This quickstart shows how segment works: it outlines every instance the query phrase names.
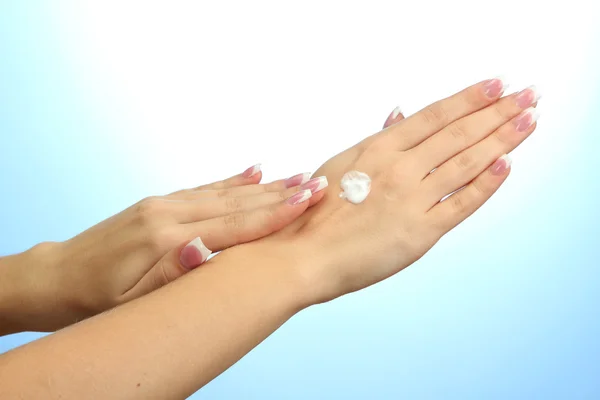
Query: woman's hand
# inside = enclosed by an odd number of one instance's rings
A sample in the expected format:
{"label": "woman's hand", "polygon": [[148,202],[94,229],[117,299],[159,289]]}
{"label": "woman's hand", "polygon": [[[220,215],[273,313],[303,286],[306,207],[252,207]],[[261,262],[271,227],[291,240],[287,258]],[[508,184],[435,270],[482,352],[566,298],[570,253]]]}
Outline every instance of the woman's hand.
{"label": "woman's hand", "polygon": [[[146,275],[146,283],[139,282],[140,287],[157,286],[161,286],[164,282],[168,282],[183,274],[186,271],[194,268],[206,261],[203,253],[202,244],[199,237],[183,246],[177,246],[162,257],[151,270],[155,274]],[[313,178],[309,182],[309,174],[303,174],[290,178],[285,187],[300,182],[299,190],[310,190],[314,195],[310,201],[310,205],[314,204],[322,198],[323,194],[322,190],[327,186],[327,180],[322,177]],[[384,128],[401,121],[404,117],[399,108],[395,108],[385,121]],[[159,284],[152,285],[153,281]],[[273,230],[266,226],[267,230]],[[264,185],[261,187],[265,188],[268,186]],[[150,290],[143,290],[146,292]]]}
{"label": "woman's hand", "polygon": [[[416,114],[385,129],[328,161],[315,174],[327,176],[330,184],[323,201],[285,229],[261,241],[266,252],[280,251],[282,257],[293,250],[293,258],[298,259],[313,296],[312,302],[326,301],[349,292],[358,290],[393,275],[418,259],[446,233],[470,215],[492,196],[508,175],[511,165],[505,154],[511,151],[535,130],[537,93],[533,87],[502,98],[503,86],[502,80],[494,79],[476,84],[448,98],[432,104]],[[351,169],[367,173],[372,179],[371,192],[364,202],[356,205],[338,197],[340,178]],[[291,249],[286,248],[286,243],[295,243]]]}
{"label": "woman's hand", "polygon": [[[285,180],[280,180],[267,184],[258,184],[262,176],[259,166],[255,166],[238,175],[223,181],[189,190],[183,190],[166,196],[150,197],[65,242],[39,245],[28,252],[1,260],[6,264],[15,264],[11,279],[6,276],[12,270],[2,267],[6,284],[19,281],[13,287],[26,287],[20,294],[27,299],[13,300],[20,305],[12,308],[6,298],[9,288],[1,288],[5,300],[0,302],[0,319],[5,331],[10,324],[15,328],[11,331],[24,330],[52,331],[143,295],[172,281],[206,261],[206,253],[197,252],[202,242],[209,250],[218,251],[265,236],[282,228],[300,216],[308,207],[321,199],[324,192],[301,189],[310,174],[300,174]],[[173,247],[183,248],[189,241],[180,263],[156,263]],[[16,321],[9,322],[6,316],[10,312],[19,314]]]}

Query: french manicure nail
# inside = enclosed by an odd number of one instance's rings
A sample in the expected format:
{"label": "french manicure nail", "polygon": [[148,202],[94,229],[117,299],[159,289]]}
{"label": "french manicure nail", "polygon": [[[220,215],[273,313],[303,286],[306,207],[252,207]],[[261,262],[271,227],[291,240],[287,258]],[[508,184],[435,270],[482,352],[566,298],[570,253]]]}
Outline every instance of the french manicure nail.
{"label": "french manicure nail", "polygon": [[510,158],[507,154],[504,154],[494,162],[490,169],[491,169],[491,173],[494,175],[501,175],[505,173],[510,167],[512,163],[512,162]]}
{"label": "french manicure nail", "polygon": [[505,78],[501,77],[498,77],[485,81],[483,86],[485,95],[489,98],[494,98],[499,96],[508,88],[508,84],[506,82]]}
{"label": "french manicure nail", "polygon": [[303,190],[299,192],[298,192],[291,196],[287,199],[287,203],[291,205],[296,205],[301,203],[307,200],[312,196],[312,192],[309,190]]}
{"label": "french manicure nail", "polygon": [[391,116],[392,119],[396,119],[401,112],[402,112],[399,106],[398,106],[392,111]]}
{"label": "french manicure nail", "polygon": [[212,251],[207,248],[199,237],[196,237],[183,248],[180,254],[180,262],[183,267],[189,270],[193,269],[197,267],[206,261],[212,252]]}
{"label": "french manicure nail", "polygon": [[518,132],[523,132],[530,128],[539,118],[540,114],[538,110],[532,107],[530,107],[521,113],[514,121],[515,130]]}
{"label": "french manicure nail", "polygon": [[517,106],[524,109],[530,106],[535,103],[541,98],[541,94],[535,85],[531,85],[517,94],[516,99]]}
{"label": "french manicure nail", "polygon": [[251,177],[261,171],[261,164],[257,164],[245,170],[242,174],[243,177],[247,178]]}
{"label": "french manicure nail", "polygon": [[304,184],[299,188],[302,190],[306,190],[306,189],[310,190],[312,194],[316,193],[322,190],[328,186],[328,181],[326,177],[327,176],[319,176],[321,177],[314,178],[310,180]]}
{"label": "french manicure nail", "polygon": [[301,174],[295,175],[289,178],[284,181],[286,189],[287,188],[288,188],[304,184],[310,180],[311,173],[310,172],[306,172]]}

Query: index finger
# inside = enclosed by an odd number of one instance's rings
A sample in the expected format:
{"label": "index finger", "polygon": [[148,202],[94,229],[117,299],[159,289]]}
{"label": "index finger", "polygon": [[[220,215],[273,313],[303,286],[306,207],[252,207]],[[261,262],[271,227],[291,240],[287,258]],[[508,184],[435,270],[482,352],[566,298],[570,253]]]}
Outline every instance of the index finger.
{"label": "index finger", "polygon": [[396,138],[395,142],[399,150],[407,150],[419,144],[432,135],[456,120],[479,110],[497,101],[508,87],[502,78],[493,78],[475,84],[449,97],[431,104],[415,114],[405,119],[399,124],[391,126],[388,133]]}

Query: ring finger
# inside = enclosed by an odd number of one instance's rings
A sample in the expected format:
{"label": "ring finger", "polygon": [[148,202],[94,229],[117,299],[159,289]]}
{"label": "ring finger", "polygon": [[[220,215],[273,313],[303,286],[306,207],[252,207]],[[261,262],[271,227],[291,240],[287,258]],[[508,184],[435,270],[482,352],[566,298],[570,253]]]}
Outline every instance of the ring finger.
{"label": "ring finger", "polygon": [[526,139],[536,129],[536,122],[539,117],[539,113],[535,108],[531,107],[520,114],[515,118],[501,127],[482,141],[458,154],[443,164],[424,179],[422,183],[426,192],[430,194],[429,201],[431,207],[445,196],[457,190],[470,182],[495,160],[503,154],[510,152]]}

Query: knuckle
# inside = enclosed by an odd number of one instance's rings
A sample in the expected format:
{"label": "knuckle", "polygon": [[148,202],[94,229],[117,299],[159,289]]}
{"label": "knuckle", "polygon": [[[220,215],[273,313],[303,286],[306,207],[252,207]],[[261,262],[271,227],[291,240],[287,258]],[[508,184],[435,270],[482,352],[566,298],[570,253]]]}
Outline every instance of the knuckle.
{"label": "knuckle", "polygon": [[284,201],[290,196],[292,195],[297,191],[293,189],[294,190],[288,191],[290,192],[282,191],[276,192],[277,194],[277,200],[280,201]]}
{"label": "knuckle", "polygon": [[373,179],[381,179],[384,185],[389,189],[396,190],[399,188],[405,187],[408,183],[413,182],[415,178],[414,171],[418,164],[410,157],[405,157],[403,158],[395,159],[384,163],[385,169],[381,172],[374,174]]}
{"label": "knuckle", "polygon": [[472,183],[473,188],[475,193],[476,198],[487,197],[491,190],[490,189],[489,185],[486,184],[485,179],[484,179],[478,178],[480,179],[475,179]]}
{"label": "knuckle", "polygon": [[464,193],[461,193],[462,191],[458,192],[453,195],[447,200],[451,202],[451,204],[452,210],[456,213],[460,214],[464,214],[466,212],[467,208],[467,204],[464,197]]}
{"label": "knuckle", "polygon": [[462,172],[466,171],[470,171],[474,168],[475,164],[475,161],[473,157],[467,152],[462,152],[457,155],[452,159],[457,168]]}
{"label": "knuckle", "polygon": [[279,183],[275,182],[272,183],[259,185],[260,188],[263,193],[268,193],[281,190],[281,186]]}
{"label": "knuckle", "polygon": [[226,189],[220,189],[219,191],[218,189],[216,194],[218,198],[229,197],[231,193],[230,190]]}
{"label": "knuckle", "polygon": [[491,110],[494,114],[496,118],[502,121],[507,120],[509,119],[509,115],[507,111],[503,106],[503,102],[496,102],[498,103],[494,103],[491,107]]}
{"label": "knuckle", "polygon": [[502,132],[502,129],[500,129],[495,131],[492,135],[492,136],[497,143],[504,149],[505,148],[510,148],[511,146],[511,141],[512,143],[511,137],[514,135],[508,135]]}
{"label": "knuckle", "polygon": [[164,202],[160,198],[156,197],[148,197],[137,203],[135,210],[136,216],[143,222],[150,222],[155,220],[158,215],[164,210]]}
{"label": "knuckle", "polygon": [[148,229],[145,236],[146,246],[150,249],[153,254],[161,254],[168,250],[177,245],[178,241],[178,236],[174,231],[174,230],[167,227],[162,227],[156,226]]}
{"label": "knuckle", "polygon": [[452,138],[453,139],[462,141],[466,143],[468,142],[468,132],[464,124],[464,123],[459,120],[447,126],[447,128]]}
{"label": "knuckle", "polygon": [[246,217],[244,213],[240,212],[236,212],[223,217],[223,222],[225,227],[228,231],[235,232],[241,230],[245,227],[246,223]]}
{"label": "knuckle", "polygon": [[450,119],[447,111],[440,101],[427,106],[422,113],[424,119],[426,123],[436,126],[446,126]]}
{"label": "knuckle", "polygon": [[478,86],[473,86],[464,92],[464,95],[462,96],[462,100],[466,106],[470,109],[479,109],[481,106],[486,104],[486,101],[482,99],[483,94],[481,88]]}
{"label": "knuckle", "polygon": [[243,207],[243,201],[238,197],[229,197],[225,199],[225,204],[226,210],[230,213],[235,213],[240,211]]}

